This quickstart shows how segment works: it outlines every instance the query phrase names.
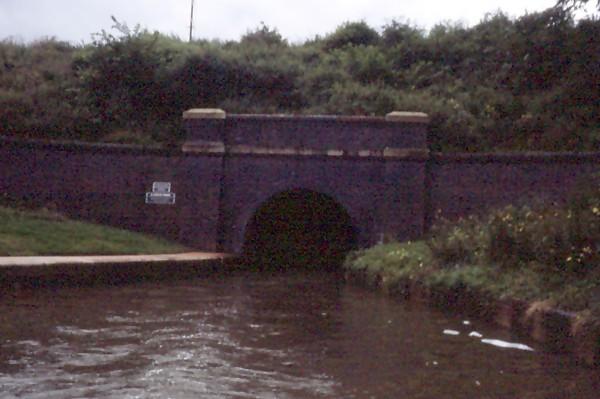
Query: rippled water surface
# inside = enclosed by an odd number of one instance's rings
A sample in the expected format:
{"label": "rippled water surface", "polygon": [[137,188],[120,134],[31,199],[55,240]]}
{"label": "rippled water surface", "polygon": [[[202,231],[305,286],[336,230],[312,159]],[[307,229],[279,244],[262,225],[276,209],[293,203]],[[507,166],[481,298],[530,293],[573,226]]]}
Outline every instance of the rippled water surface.
{"label": "rippled water surface", "polygon": [[0,398],[438,398],[599,398],[600,373],[573,365],[569,357],[548,354],[534,344],[482,323],[395,301],[359,288],[341,284],[333,274],[297,273],[282,274],[252,273],[190,281],[96,288],[65,289],[1,297],[0,306]]}

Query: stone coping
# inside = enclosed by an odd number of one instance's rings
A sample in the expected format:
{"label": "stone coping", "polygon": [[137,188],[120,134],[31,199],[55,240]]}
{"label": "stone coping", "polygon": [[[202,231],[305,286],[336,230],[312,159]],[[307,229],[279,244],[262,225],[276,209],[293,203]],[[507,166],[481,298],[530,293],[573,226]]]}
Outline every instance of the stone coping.
{"label": "stone coping", "polygon": [[[131,144],[104,143],[77,141],[43,140],[17,138],[0,136],[0,145],[7,147],[46,149],[79,152],[89,152],[106,154],[151,155],[169,157],[180,156],[211,155],[221,156],[223,151],[218,149],[209,151],[203,151],[195,147],[193,142],[187,143],[187,147],[184,151],[179,147],[144,146]],[[567,162],[592,161],[600,162],[600,152],[512,152],[490,153],[450,153],[430,152],[427,158],[436,163],[500,163],[525,162],[538,163],[562,161]],[[338,151],[334,148],[323,152]]]}
{"label": "stone coping", "polygon": [[190,109],[183,112],[182,116],[184,120],[189,119],[226,119],[226,113],[222,109],[210,108],[198,108],[196,109]]}
{"label": "stone coping", "polygon": [[430,160],[437,163],[515,163],[528,162],[532,163],[559,162],[595,161],[600,163],[600,152],[553,152],[530,151],[526,152],[470,153],[452,153],[430,152]]}
{"label": "stone coping", "polygon": [[89,152],[105,154],[118,154],[172,156],[182,155],[180,147],[165,147],[158,145],[145,146],[141,145],[94,142],[78,141],[29,139],[0,136],[0,144],[4,147],[15,147],[37,149],[44,149],[75,152]]}
{"label": "stone coping", "polygon": [[286,114],[231,114],[227,119],[240,120],[249,120],[272,121],[306,121],[313,122],[311,121],[320,122],[318,121],[327,122],[351,122],[349,123],[364,122],[370,123],[375,122],[384,122],[386,121],[384,117],[376,116],[361,116],[339,115],[318,115]]}
{"label": "stone coping", "polygon": [[419,112],[413,112],[395,111],[389,113],[385,116],[351,115],[321,115],[299,114],[227,114],[223,109],[189,109],[183,113],[183,120],[209,119],[246,120],[269,121],[314,121],[333,122],[356,123],[364,122],[367,123],[380,122],[403,123],[420,123],[424,124],[429,123],[430,119],[427,114]]}
{"label": "stone coping", "polygon": [[387,114],[385,117],[386,120],[392,122],[415,123],[422,123],[426,124],[430,122],[430,118],[427,114],[420,112],[411,112],[399,111],[395,111]]}
{"label": "stone coping", "polygon": [[279,147],[264,147],[245,145],[238,145],[226,146],[221,143],[220,144],[205,142],[188,142],[182,147],[184,152],[188,153],[205,154],[216,154],[244,156],[276,156],[299,157],[319,157],[342,158],[377,158],[426,161],[429,157],[429,151],[421,148],[391,148],[387,147],[382,150],[360,150],[354,151],[335,149],[318,150],[307,148]]}

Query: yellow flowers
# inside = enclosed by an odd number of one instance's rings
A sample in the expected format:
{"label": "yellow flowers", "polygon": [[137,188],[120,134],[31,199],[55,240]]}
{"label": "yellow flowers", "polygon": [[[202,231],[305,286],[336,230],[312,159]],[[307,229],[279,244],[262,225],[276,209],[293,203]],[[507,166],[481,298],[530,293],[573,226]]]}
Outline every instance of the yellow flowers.
{"label": "yellow flowers", "polygon": [[399,250],[394,250],[387,253],[387,257],[397,257],[401,259],[408,257],[409,254],[408,253],[405,249],[397,249]]}
{"label": "yellow flowers", "polygon": [[518,267],[533,262],[561,272],[574,271],[579,272],[593,269],[600,266],[600,199],[593,198],[590,202],[565,206],[556,204],[534,208],[527,206],[509,206],[492,212],[486,216],[464,218],[453,223],[446,222],[434,227],[429,243],[435,257],[444,263],[450,265],[462,262],[481,262],[505,266]]}

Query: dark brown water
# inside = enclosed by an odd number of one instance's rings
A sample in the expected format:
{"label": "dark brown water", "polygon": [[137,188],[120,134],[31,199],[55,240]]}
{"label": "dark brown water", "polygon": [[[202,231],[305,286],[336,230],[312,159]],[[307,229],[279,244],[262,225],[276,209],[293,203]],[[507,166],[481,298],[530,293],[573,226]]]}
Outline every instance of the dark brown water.
{"label": "dark brown water", "polygon": [[[5,295],[0,301],[0,398],[17,398],[598,398],[600,394],[600,373],[573,365],[568,357],[547,354],[534,344],[482,323],[395,301],[359,288],[339,284],[334,275],[292,272],[285,274],[248,274],[192,281],[99,288],[70,289],[9,297]],[[502,348],[485,342],[481,339],[493,339],[530,346],[533,350]]]}

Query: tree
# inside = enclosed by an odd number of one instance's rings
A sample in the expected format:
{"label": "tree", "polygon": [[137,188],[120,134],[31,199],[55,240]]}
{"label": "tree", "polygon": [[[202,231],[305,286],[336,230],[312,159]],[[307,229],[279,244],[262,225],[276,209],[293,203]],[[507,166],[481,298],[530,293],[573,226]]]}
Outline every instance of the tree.
{"label": "tree", "polygon": [[348,46],[361,46],[377,45],[380,40],[380,36],[376,29],[371,28],[366,22],[362,21],[360,22],[348,22],[337,28],[335,32],[326,37],[324,42],[325,48],[328,51],[342,48]]}
{"label": "tree", "polygon": [[255,44],[255,45],[278,46],[287,46],[287,42],[281,35],[277,29],[272,29],[270,28],[262,22],[261,22],[260,26],[253,31],[249,31],[241,37],[240,43],[244,45],[250,45]]}
{"label": "tree", "polygon": [[[586,4],[590,2],[590,0],[558,0],[556,6],[564,9],[570,11],[579,9],[583,8]],[[599,11],[600,11],[600,0],[597,0],[596,6]]]}

